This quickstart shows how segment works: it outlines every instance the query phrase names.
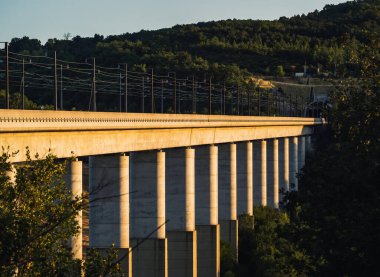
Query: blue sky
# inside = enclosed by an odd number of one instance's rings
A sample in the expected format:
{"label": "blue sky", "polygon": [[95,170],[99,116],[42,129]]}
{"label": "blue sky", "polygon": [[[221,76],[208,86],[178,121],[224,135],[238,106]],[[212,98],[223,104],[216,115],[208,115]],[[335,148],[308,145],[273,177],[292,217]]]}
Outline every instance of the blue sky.
{"label": "blue sky", "polygon": [[153,30],[172,26],[178,24],[196,23],[202,21],[218,20],[231,18],[244,19],[276,19],[282,16],[290,16],[322,9],[324,5],[342,3],[347,1],[331,0],[206,0],[159,0],[153,1],[137,0],[12,0],[0,0],[0,41],[9,41],[14,37],[27,36],[40,39],[43,43],[49,38],[63,38],[64,33],[83,36],[92,36],[96,33],[104,36],[138,31],[142,29]]}

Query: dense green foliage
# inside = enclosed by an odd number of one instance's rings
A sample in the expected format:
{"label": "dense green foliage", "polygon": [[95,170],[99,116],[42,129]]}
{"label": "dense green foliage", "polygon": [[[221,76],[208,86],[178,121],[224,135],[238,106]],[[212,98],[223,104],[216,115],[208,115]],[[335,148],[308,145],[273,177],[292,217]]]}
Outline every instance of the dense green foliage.
{"label": "dense green foliage", "polygon": [[105,38],[101,35],[85,38],[77,36],[70,39],[50,39],[43,47],[38,39],[14,38],[10,45],[10,51],[44,55],[56,50],[59,58],[76,61],[83,61],[91,57],[96,57],[99,64],[115,66],[119,63],[129,63],[133,69],[144,69],[152,67],[161,72],[176,71],[183,74],[194,73],[201,75],[209,73],[221,78],[227,74],[230,78],[244,70],[257,73],[276,73],[277,65],[283,65],[286,73],[302,72],[305,61],[314,71],[318,68],[332,72],[337,69],[341,75],[358,71],[355,62],[363,46],[380,33],[380,0],[358,0],[336,5],[327,5],[322,11],[315,11],[305,15],[298,15],[290,18],[282,17],[278,20],[271,21],[263,20],[227,20],[186,25],[181,25],[155,31],[142,31],[130,34],[112,35]]}
{"label": "dense green foliage", "polygon": [[78,232],[79,227],[75,219],[78,212],[86,202],[86,198],[82,197],[72,198],[63,179],[66,169],[66,163],[59,160],[51,154],[47,155],[45,159],[40,159],[38,155],[32,158],[27,150],[27,161],[17,166],[16,174],[10,174],[15,171],[10,162],[11,154],[3,150],[0,160],[0,276],[81,276],[81,270],[87,276],[122,276],[119,261],[118,251],[112,247],[105,253],[92,249],[86,252],[86,260],[83,264],[72,257],[71,250],[67,245],[69,239]]}
{"label": "dense green foliage", "polygon": [[76,233],[78,228],[74,217],[81,207],[79,199],[72,199],[66,188],[62,179],[65,169],[65,165],[61,163],[55,163],[53,155],[48,155],[45,160],[31,161],[31,158],[27,152],[28,160],[17,171],[16,180],[12,181],[5,173],[12,170],[9,160],[10,154],[3,153],[0,160],[0,231],[0,271],[2,276],[11,276],[15,274],[22,276],[51,276],[60,274],[65,275],[78,265],[76,261],[71,258],[70,250],[63,243]]}
{"label": "dense green foliage", "polygon": [[364,69],[362,78],[343,82],[335,91],[332,97],[335,107],[329,115],[330,126],[319,138],[314,157],[310,160],[300,177],[300,189],[298,193],[291,193],[285,206],[291,217],[293,226],[292,230],[301,238],[299,242],[300,246],[316,259],[321,259],[325,262],[318,268],[319,275],[330,276],[370,276],[377,270],[378,264],[380,237],[380,188],[379,184],[380,172],[380,58],[379,41],[372,48],[368,48],[366,56],[361,57]]}
{"label": "dense green foliage", "polygon": [[331,97],[334,105],[328,116],[329,125],[319,132],[319,136],[316,138],[314,154],[308,156],[307,162],[299,177],[299,191],[294,191],[286,194],[282,212],[267,208],[255,208],[255,230],[251,228],[252,223],[245,217],[240,218],[239,227],[239,262],[235,276],[372,276],[377,272],[380,240],[380,187],[379,183],[380,171],[380,44],[378,39],[374,44],[367,46],[366,53],[360,56],[362,71],[360,78],[340,81]]}

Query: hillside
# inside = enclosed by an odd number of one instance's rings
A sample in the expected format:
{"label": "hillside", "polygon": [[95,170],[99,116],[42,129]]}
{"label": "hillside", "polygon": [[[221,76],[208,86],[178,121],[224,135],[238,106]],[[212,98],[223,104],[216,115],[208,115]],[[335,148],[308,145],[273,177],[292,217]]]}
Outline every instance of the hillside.
{"label": "hillside", "polygon": [[75,37],[69,40],[50,39],[43,47],[38,40],[26,38],[12,40],[11,51],[17,52],[27,50],[31,53],[58,51],[58,56],[64,59],[82,61],[86,58],[95,56],[100,63],[106,65],[114,65],[121,62],[133,65],[137,68],[153,67],[160,71],[196,72],[200,73],[207,72],[234,71],[239,72],[238,68],[226,68],[234,65],[254,73],[273,74],[277,65],[283,65],[286,73],[290,74],[299,71],[303,71],[303,65],[308,63],[310,72],[316,72],[318,66],[321,71],[333,72],[336,68],[341,75],[355,71],[354,63],[359,51],[374,38],[378,37],[380,32],[380,0],[359,0],[336,5],[326,5],[322,11],[315,11],[305,15],[300,15],[289,18],[283,17],[274,21],[248,20],[230,20],[184,25],[178,25],[171,28],[154,31],[142,31],[131,34],[113,35],[106,37],[99,35],[89,38]]}
{"label": "hillside", "polygon": [[[361,71],[359,61],[380,36],[380,0],[358,0],[335,5],[327,5],[320,11],[315,11],[305,15],[298,15],[290,18],[282,17],[277,20],[227,20],[175,26],[171,28],[118,35],[86,37],[78,36],[71,38],[65,33],[65,39],[50,38],[44,46],[39,40],[26,37],[12,39],[9,50],[13,53],[42,56],[38,59],[30,58],[34,62],[41,63],[45,68],[27,66],[26,84],[31,77],[27,96],[37,103],[52,104],[51,90],[54,79],[50,67],[51,60],[43,57],[53,57],[56,50],[59,61],[87,62],[84,66],[91,67],[90,61],[95,57],[97,66],[117,67],[121,64],[128,64],[128,70],[135,72],[149,72],[153,68],[155,75],[167,76],[169,72],[179,78],[193,76],[198,80],[205,82],[210,76],[215,84],[225,82],[227,86],[245,82],[250,75],[262,75],[280,77],[293,77],[296,72],[302,72],[307,65],[307,73],[315,77],[334,76],[338,78],[358,75]],[[70,97],[70,103],[80,103],[80,109],[89,108],[89,93],[92,84],[87,75],[80,77],[72,75],[91,69],[86,68],[71,73],[64,70],[65,77],[71,83],[62,89],[76,93],[74,97]],[[22,77],[21,55],[16,62],[11,63],[11,91],[16,92],[20,90]],[[104,93],[119,94],[119,83],[115,84],[114,89],[105,88]],[[114,109],[118,109],[115,97],[108,95],[109,100],[98,101],[111,101]],[[309,88],[304,88],[298,93],[304,97],[308,95]],[[77,93],[81,91],[86,94],[86,101]],[[4,82],[0,82],[0,89],[4,89]],[[79,78],[75,84],[72,78]],[[103,80],[110,84],[111,79]]]}

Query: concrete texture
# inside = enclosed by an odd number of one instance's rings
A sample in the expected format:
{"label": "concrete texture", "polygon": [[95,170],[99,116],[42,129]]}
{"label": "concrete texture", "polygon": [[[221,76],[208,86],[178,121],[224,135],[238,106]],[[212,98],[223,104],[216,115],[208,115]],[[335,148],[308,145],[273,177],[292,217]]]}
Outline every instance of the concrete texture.
{"label": "concrete texture", "polygon": [[224,241],[230,245],[234,255],[234,256],[237,262],[238,260],[238,220],[220,220],[220,240]]}
{"label": "concrete texture", "polygon": [[195,165],[195,193],[196,191],[195,200],[195,211],[196,209],[195,219],[197,225],[218,225],[218,147],[212,145],[210,146],[201,146],[196,148]]}
{"label": "concrete texture", "polygon": [[297,175],[299,170],[298,167],[298,137],[291,137],[289,143],[289,175],[290,189],[294,190],[298,190],[298,180]]}
{"label": "concrete texture", "polygon": [[278,139],[273,139],[268,141],[267,148],[267,202],[269,207],[278,209],[279,205],[279,166],[278,143]]}
{"label": "concrete texture", "polygon": [[284,190],[285,191],[289,191],[289,138],[282,138],[284,139],[279,139],[279,183],[280,189]]}
{"label": "concrete texture", "polygon": [[132,260],[133,264],[133,277],[143,277],[147,276],[156,277],[168,277],[168,246],[167,239],[157,239],[131,239],[131,245],[133,248],[133,256]]}
{"label": "concrete texture", "polygon": [[197,237],[197,273],[198,277],[220,277],[220,225],[196,225]]}
{"label": "concrete texture", "polygon": [[306,138],[303,136],[298,138],[298,170],[300,171],[303,167],[305,164],[306,146]]}
{"label": "concrete texture", "polygon": [[254,143],[250,142],[237,143],[237,214],[240,215],[244,214],[253,215],[253,144]]}
{"label": "concrete texture", "polygon": [[267,144],[265,140],[260,141],[255,141],[253,146],[254,150],[253,153],[254,153],[253,157],[254,161],[254,178],[253,185],[254,205],[259,206],[267,206]]}
{"label": "concrete texture", "polygon": [[[130,166],[131,174],[130,183],[131,196],[130,194],[131,204],[131,238],[146,238],[149,234],[151,238],[165,239],[166,235],[166,229],[165,222],[166,218],[165,213],[165,152],[161,151],[144,151],[140,152],[134,152],[130,154]],[[152,233],[154,230],[158,230],[156,232]]]}
{"label": "concrete texture", "polygon": [[167,224],[167,230],[190,231],[195,231],[195,189],[194,166],[195,150],[193,149],[177,148],[179,149],[168,149],[166,155],[166,217],[169,221]]}
{"label": "concrete texture", "polygon": [[197,231],[167,231],[168,245],[168,276],[189,277],[197,277]]}
{"label": "concrete texture", "polygon": [[237,220],[236,193],[236,144],[232,143],[230,144],[224,144],[219,146],[219,174],[218,178],[219,196],[219,219],[228,220]]}
{"label": "concrete texture", "polygon": [[[82,186],[83,188],[82,179],[82,161],[78,161],[78,158],[76,160],[69,162],[65,178],[66,185],[71,193],[73,200],[77,197],[82,197]],[[72,237],[69,241],[68,245],[72,249],[73,257],[76,259],[82,259],[82,252],[83,248],[82,243],[82,210],[80,210],[76,216],[76,220],[78,224],[79,230],[76,236]]]}
{"label": "concrete texture", "polygon": [[89,192],[90,196],[89,219],[89,243],[91,248],[107,248],[114,244],[116,248],[129,248],[129,156],[102,156],[90,157],[89,162]]}
{"label": "concrete texture", "polygon": [[25,161],[25,146],[29,147],[32,158],[37,151],[42,158],[49,152],[49,148],[58,158],[71,157],[73,151],[76,156],[86,156],[149,150],[189,146],[205,145],[272,138],[305,135],[313,134],[313,125],[323,124],[321,120],[309,118],[226,116],[154,114],[141,114],[86,112],[44,111],[0,110],[0,145],[5,147],[9,146],[11,151],[21,150],[16,156],[12,158],[12,162]]}

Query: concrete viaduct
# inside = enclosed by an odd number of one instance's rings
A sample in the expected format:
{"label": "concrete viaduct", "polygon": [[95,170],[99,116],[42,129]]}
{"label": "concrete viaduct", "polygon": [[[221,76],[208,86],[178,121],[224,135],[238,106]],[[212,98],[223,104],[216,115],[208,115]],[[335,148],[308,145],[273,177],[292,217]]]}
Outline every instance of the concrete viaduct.
{"label": "concrete viaduct", "polygon": [[[158,114],[46,111],[0,110],[0,146],[20,151],[11,161],[17,163],[25,160],[25,148],[29,147],[32,155],[38,152],[42,157],[50,151],[60,158],[89,156],[89,186],[90,200],[96,201],[96,205],[89,205],[89,245],[95,248],[109,248],[113,242],[121,254],[128,253],[122,263],[122,268],[128,272],[128,276],[220,276],[220,240],[229,242],[237,258],[238,248],[238,216],[242,214],[253,216],[253,205],[279,207],[279,189],[297,189],[297,173],[305,161],[305,153],[311,148],[311,139],[315,126],[322,124],[321,119],[293,117],[284,117]],[[67,183],[74,195],[82,195],[82,160],[71,161],[67,175]],[[74,256],[82,260],[82,232],[71,240]],[[82,223],[80,214],[77,219]]]}

